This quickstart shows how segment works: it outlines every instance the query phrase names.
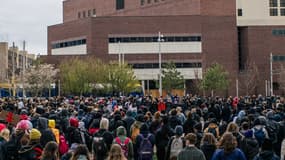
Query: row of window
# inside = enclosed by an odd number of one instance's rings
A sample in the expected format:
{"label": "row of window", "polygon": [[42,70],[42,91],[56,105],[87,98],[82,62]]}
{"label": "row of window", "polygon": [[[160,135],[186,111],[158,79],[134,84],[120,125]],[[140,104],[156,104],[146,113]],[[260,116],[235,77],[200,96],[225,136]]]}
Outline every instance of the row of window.
{"label": "row of window", "polygon": [[[141,64],[129,64],[135,69],[150,69],[159,68],[159,63],[145,63]],[[200,62],[194,62],[192,63],[175,63],[176,68],[200,68],[202,67],[202,63]],[[163,66],[167,63],[162,63],[162,67]]]}
{"label": "row of window", "polygon": [[78,18],[83,18],[90,17],[94,15],[96,15],[96,9],[92,9],[94,10],[90,10],[79,12],[78,13]]}
{"label": "row of window", "polygon": [[119,10],[124,9],[125,8],[125,4],[124,0],[116,0],[116,9]]}
{"label": "row of window", "polygon": [[[158,37],[112,37],[110,38],[109,39],[109,43],[117,43],[119,42],[126,43],[145,42],[158,42]],[[200,42],[201,40],[201,36],[166,36],[168,37],[163,37],[163,41],[166,42],[186,42],[193,41]]]}
{"label": "row of window", "polygon": [[71,41],[56,43],[52,44],[52,49],[61,48],[69,47],[74,46],[86,44],[86,39],[82,39],[78,40]]}
{"label": "row of window", "polygon": [[285,16],[285,0],[269,0],[269,15],[272,16],[276,16],[280,15],[281,16]]}
{"label": "row of window", "polygon": [[273,29],[272,32],[273,35],[276,36],[285,36],[285,29]]}
{"label": "row of window", "polygon": [[[147,4],[156,3],[160,1],[158,0],[141,0],[141,4],[142,6],[146,4],[147,2]],[[159,0],[162,1],[166,1],[164,0]]]}

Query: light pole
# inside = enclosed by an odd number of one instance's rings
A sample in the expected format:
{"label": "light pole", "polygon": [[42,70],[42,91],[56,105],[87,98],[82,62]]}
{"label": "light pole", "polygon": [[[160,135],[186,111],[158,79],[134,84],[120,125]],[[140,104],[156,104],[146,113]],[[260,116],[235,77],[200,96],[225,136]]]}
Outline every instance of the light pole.
{"label": "light pole", "polygon": [[158,34],[159,53],[159,95],[162,96],[162,71],[161,62],[162,64],[161,60],[162,62],[161,57],[161,42],[162,42],[164,41],[163,36],[160,31]]}

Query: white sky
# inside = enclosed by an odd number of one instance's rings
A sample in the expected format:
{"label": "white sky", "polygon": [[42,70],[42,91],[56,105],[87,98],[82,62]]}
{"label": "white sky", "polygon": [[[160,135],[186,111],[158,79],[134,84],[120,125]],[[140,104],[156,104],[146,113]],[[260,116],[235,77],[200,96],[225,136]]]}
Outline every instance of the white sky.
{"label": "white sky", "polygon": [[12,42],[22,50],[23,46],[23,41],[26,40],[26,49],[29,53],[38,54],[47,54],[47,26],[62,23],[62,0],[0,0],[0,42],[2,41],[9,42],[9,46],[12,46]]}

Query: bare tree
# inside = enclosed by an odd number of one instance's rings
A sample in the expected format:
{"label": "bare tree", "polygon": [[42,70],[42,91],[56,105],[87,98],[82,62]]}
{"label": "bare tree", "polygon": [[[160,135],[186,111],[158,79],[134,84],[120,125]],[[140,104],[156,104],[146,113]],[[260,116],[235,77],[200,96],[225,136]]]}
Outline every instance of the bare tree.
{"label": "bare tree", "polygon": [[285,89],[285,68],[283,64],[280,65],[279,79],[278,80],[280,85],[280,89],[281,89],[283,93]]}
{"label": "bare tree", "polygon": [[35,96],[38,96],[41,91],[45,88],[51,89],[50,88],[50,84],[54,82],[55,80],[56,74],[57,74],[59,70],[54,68],[54,66],[50,64],[38,64],[40,65],[35,65],[28,69],[24,76],[24,81],[25,85],[29,91],[30,90]]}
{"label": "bare tree", "polygon": [[258,83],[259,71],[257,65],[256,66],[255,62],[251,62],[248,60],[245,65],[244,69],[240,74],[240,87],[241,91],[243,91],[246,95],[253,94],[254,94],[256,88]]}

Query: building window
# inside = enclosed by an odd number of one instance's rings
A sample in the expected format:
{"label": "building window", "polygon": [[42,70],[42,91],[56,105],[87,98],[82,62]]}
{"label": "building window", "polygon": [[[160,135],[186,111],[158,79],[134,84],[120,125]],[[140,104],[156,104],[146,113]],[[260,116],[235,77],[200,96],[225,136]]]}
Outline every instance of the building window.
{"label": "building window", "polygon": [[81,18],[81,12],[78,12],[78,18]]}
{"label": "building window", "polygon": [[276,36],[285,36],[285,29],[273,29],[272,32],[273,35]]}
{"label": "building window", "polygon": [[145,4],[145,0],[141,0],[141,5],[144,5]]}
{"label": "building window", "polygon": [[270,5],[268,6],[273,7],[278,7],[278,5],[277,0],[270,0]]}
{"label": "building window", "polygon": [[280,0],[280,7],[285,7],[285,0]]}
{"label": "building window", "polygon": [[[109,43],[116,43],[120,42],[125,43],[135,43],[142,42],[146,43],[151,42],[157,42],[158,37],[110,37],[109,39]],[[201,40],[201,36],[167,36],[163,38],[165,42],[200,42]]]}
{"label": "building window", "polygon": [[116,8],[117,10],[124,9],[124,0],[116,0]]}
{"label": "building window", "polygon": [[83,45],[86,44],[86,39],[81,39],[79,40],[69,41],[57,43],[52,44],[52,49],[62,48],[75,46],[79,45]]}
{"label": "building window", "polygon": [[87,17],[86,16],[86,14],[84,10],[83,12],[83,18]]}
{"label": "building window", "polygon": [[242,16],[242,9],[238,9],[238,16]]}
{"label": "building window", "polygon": [[88,10],[88,17],[92,16],[91,15],[91,10]]}
{"label": "building window", "polygon": [[96,15],[96,9],[93,9],[93,15]]}
{"label": "building window", "polygon": [[278,16],[278,9],[276,8],[270,8],[270,16]]}
{"label": "building window", "polygon": [[148,5],[150,2],[151,4],[151,0],[147,0]]}

